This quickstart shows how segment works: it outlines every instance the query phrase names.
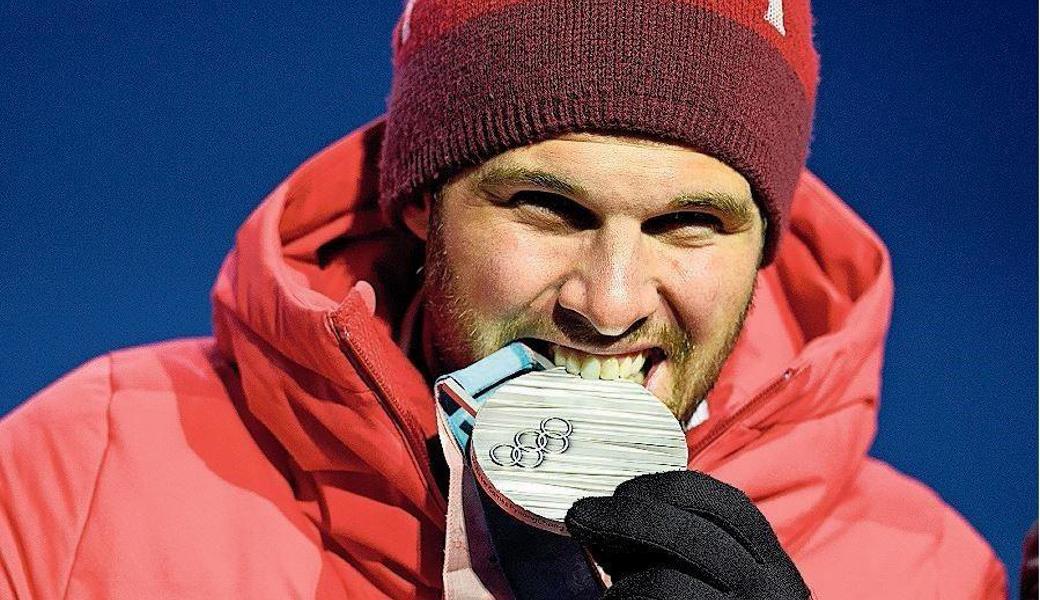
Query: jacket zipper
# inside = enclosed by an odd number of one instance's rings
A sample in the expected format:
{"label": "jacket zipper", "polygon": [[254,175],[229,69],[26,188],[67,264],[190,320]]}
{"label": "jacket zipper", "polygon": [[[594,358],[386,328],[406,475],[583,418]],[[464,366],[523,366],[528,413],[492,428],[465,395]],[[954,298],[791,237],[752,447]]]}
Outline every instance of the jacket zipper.
{"label": "jacket zipper", "polygon": [[759,392],[743,406],[713,429],[707,437],[690,448],[690,454],[691,460],[712,444],[732,427],[736,423],[745,418],[759,408],[764,402],[787,384],[800,372],[802,368],[787,368],[781,377],[775,380]]}
{"label": "jacket zipper", "polygon": [[390,417],[402,439],[412,461],[427,489],[442,512],[447,512],[447,502],[436,483],[425,448],[425,440],[414,433],[401,412],[390,399],[387,389],[377,376],[365,353],[357,347],[349,334],[338,327],[333,314],[329,313],[326,318],[342,352],[375,395],[381,406]]}

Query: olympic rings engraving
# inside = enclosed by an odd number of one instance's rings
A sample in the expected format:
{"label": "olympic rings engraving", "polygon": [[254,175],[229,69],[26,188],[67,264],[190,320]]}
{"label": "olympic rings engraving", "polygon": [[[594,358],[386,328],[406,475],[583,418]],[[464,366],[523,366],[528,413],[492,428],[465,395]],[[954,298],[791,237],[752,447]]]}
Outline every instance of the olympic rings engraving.
{"label": "olympic rings engraving", "polygon": [[542,418],[538,429],[527,429],[517,432],[514,436],[512,444],[501,443],[491,448],[489,453],[492,461],[498,466],[531,469],[539,467],[544,461],[547,454],[562,454],[570,448],[570,436],[573,431],[573,425],[565,419],[558,417]]}

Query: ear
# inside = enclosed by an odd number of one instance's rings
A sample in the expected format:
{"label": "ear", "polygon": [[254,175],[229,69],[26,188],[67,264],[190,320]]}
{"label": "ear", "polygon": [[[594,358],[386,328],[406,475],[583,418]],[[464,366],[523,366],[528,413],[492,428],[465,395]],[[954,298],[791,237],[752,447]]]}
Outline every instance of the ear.
{"label": "ear", "polygon": [[761,217],[762,227],[760,252],[757,269],[762,269],[765,258],[765,246],[768,236],[769,221],[767,216],[763,213]]}
{"label": "ear", "polygon": [[402,219],[407,228],[420,239],[425,242],[427,239],[432,196],[428,191],[422,193],[419,197],[405,204],[402,208]]}

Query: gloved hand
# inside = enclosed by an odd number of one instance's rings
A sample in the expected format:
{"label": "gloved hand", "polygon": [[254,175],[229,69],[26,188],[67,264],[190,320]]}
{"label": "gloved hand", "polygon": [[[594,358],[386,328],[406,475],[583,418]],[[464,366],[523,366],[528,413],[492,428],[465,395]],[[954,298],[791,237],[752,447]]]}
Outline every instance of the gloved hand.
{"label": "gloved hand", "polygon": [[702,473],[694,471],[673,471],[637,477],[618,486],[613,496],[585,498],[575,503],[566,515],[565,523],[572,536],[589,550],[593,557],[610,576],[613,584],[603,596],[604,600],[676,600],[683,599],[806,600],[810,593],[795,566],[780,545],[768,521],[743,492]]}

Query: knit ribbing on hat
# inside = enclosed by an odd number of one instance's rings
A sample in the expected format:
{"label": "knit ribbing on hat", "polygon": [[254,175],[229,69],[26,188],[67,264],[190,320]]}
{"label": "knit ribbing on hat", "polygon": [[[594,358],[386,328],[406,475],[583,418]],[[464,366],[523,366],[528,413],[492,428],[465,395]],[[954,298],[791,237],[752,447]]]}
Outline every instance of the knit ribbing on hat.
{"label": "knit ribbing on hat", "polygon": [[[769,221],[764,262],[771,263],[809,143],[815,92],[816,63],[810,64],[809,87],[776,46],[751,27],[698,4],[676,0],[536,0],[504,3],[500,8],[479,12],[423,40],[412,40],[413,48],[398,48],[380,168],[380,202],[386,218],[400,226],[400,206],[424,190],[439,185],[463,169],[477,165],[506,150],[576,131],[636,135],[682,144],[719,159],[745,176]],[[423,0],[419,0],[409,16],[410,36],[418,35]]]}

